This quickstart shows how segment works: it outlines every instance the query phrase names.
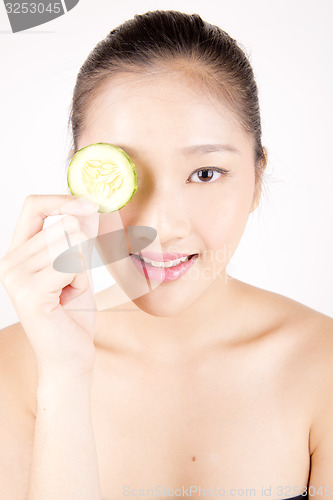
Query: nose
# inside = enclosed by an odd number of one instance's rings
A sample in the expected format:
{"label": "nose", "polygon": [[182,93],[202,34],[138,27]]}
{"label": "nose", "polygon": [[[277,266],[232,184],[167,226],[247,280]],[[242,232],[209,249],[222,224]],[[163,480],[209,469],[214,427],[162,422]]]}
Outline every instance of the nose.
{"label": "nose", "polygon": [[181,249],[180,240],[187,239],[191,232],[191,224],[183,198],[180,193],[171,193],[170,189],[160,187],[156,187],[149,189],[147,185],[140,190],[140,187],[132,201],[136,200],[130,207],[131,201],[127,206],[127,216],[123,221],[124,224],[129,225],[148,226],[154,228],[157,232],[157,237],[160,242],[162,250],[169,250],[173,248]]}

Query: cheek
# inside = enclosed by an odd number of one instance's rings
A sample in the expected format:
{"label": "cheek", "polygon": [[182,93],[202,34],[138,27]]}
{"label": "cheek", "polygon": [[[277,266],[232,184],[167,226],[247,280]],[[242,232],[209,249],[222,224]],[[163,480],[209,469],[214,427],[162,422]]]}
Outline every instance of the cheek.
{"label": "cheek", "polygon": [[251,207],[254,190],[254,176],[249,176],[249,178],[237,180],[236,178],[230,179],[222,186],[207,186],[207,191],[196,197],[196,202],[193,206],[192,215],[192,222],[194,227],[194,231],[198,233],[203,241],[205,247],[214,250],[226,248],[229,252],[233,252],[237,246],[243,234]]}

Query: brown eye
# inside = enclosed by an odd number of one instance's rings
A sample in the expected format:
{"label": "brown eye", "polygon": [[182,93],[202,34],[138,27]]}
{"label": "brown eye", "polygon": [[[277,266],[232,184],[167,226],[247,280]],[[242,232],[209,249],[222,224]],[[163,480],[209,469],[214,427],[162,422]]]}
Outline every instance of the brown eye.
{"label": "brown eye", "polygon": [[207,183],[211,183],[212,179],[214,181],[218,179],[220,176],[214,174],[218,174],[225,175],[229,173],[228,171],[223,169],[217,168],[201,168],[192,173],[189,179],[190,179],[194,176],[194,179],[191,180],[191,182]]}

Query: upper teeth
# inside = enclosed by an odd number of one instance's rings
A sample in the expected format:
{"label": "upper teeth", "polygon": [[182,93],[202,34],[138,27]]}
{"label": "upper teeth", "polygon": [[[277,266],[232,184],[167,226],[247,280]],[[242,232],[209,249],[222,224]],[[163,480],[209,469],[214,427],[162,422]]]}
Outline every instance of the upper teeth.
{"label": "upper teeth", "polygon": [[174,260],[172,260],[164,262],[153,261],[153,260],[143,257],[140,256],[141,259],[145,261],[144,262],[148,263],[153,266],[158,267],[169,267],[177,265],[181,262],[187,261],[189,258],[188,256]]}

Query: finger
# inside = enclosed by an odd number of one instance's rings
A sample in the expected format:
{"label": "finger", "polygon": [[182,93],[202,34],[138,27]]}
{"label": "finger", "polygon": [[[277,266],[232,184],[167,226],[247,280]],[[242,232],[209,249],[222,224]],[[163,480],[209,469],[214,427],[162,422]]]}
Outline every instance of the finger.
{"label": "finger", "polygon": [[[60,296],[60,304],[65,305],[72,301],[78,297],[79,297],[84,293],[86,293],[91,286],[87,274],[84,272],[75,274],[74,278],[71,283],[64,287]],[[74,303],[71,304],[73,308],[77,302],[73,302]]]}
{"label": "finger", "polygon": [[[45,219],[51,215],[62,215],[66,213],[72,214],[93,213],[97,211],[98,205],[91,202],[85,199],[71,195],[29,195],[25,200],[15,227],[11,242],[7,252],[9,252],[20,246],[42,230]],[[92,208],[84,208],[89,204]]]}
{"label": "finger", "polygon": [[[87,236],[83,232],[78,232],[68,237],[68,242],[59,241],[53,244],[53,247],[45,247],[41,253],[35,255],[26,261],[6,269],[3,273],[2,281],[9,294],[15,296],[26,296],[25,290],[35,290],[36,286],[35,276],[41,271],[46,268],[52,268],[55,274],[65,276],[65,281],[61,280],[61,283],[67,284],[74,279],[76,273],[81,273],[85,271],[84,259],[87,259],[87,252],[79,245],[87,240]],[[61,254],[69,248],[68,244],[70,245],[70,253],[66,254],[59,266],[54,266],[54,258]],[[48,285],[46,282],[45,286],[52,287],[52,280]],[[44,286],[43,281],[40,285]],[[71,277],[70,281],[66,280]],[[37,282],[37,289],[39,285]]]}
{"label": "finger", "polygon": [[7,263],[7,268],[9,269],[13,267],[29,261],[34,255],[38,255],[43,249],[50,247],[58,241],[60,245],[60,239],[63,243],[63,250],[68,248],[66,233],[68,235],[80,230],[80,224],[76,217],[71,215],[67,215],[57,222],[39,232],[19,247],[15,248],[5,256]]}
{"label": "finger", "polygon": [[[70,249],[72,249],[67,255],[67,262],[63,261],[65,265],[63,267],[67,269],[71,268],[74,273],[76,269],[82,269],[82,273],[85,270],[86,263],[89,268],[89,249],[90,245],[87,245],[88,240],[87,236],[81,231],[77,231],[73,233],[68,233],[54,241],[50,242],[39,252],[32,256],[24,262],[24,266],[27,272],[31,274],[39,271],[51,264],[53,265],[56,259],[65,252]],[[57,272],[62,272],[56,268]],[[83,264],[82,266],[81,259],[83,259]],[[63,258],[66,259],[66,254]]]}
{"label": "finger", "polygon": [[[75,273],[65,273],[57,272],[51,264],[38,272],[31,274],[27,273],[25,269],[15,268],[8,273],[5,278],[4,284],[16,309],[22,312],[26,311],[30,314],[36,309],[48,311],[52,309],[48,306],[51,304],[55,307],[59,304],[59,296],[63,288],[73,281],[75,277]],[[47,309],[44,307],[48,305]]]}
{"label": "finger", "polygon": [[[50,265],[33,275],[34,290],[35,300],[44,311],[50,311],[56,308],[59,304],[64,306],[70,303],[71,309],[75,310],[77,309],[81,310],[81,305],[83,311],[95,311],[96,309],[92,287],[88,277],[87,273],[62,273],[58,272]],[[80,297],[80,301],[76,300]]]}

